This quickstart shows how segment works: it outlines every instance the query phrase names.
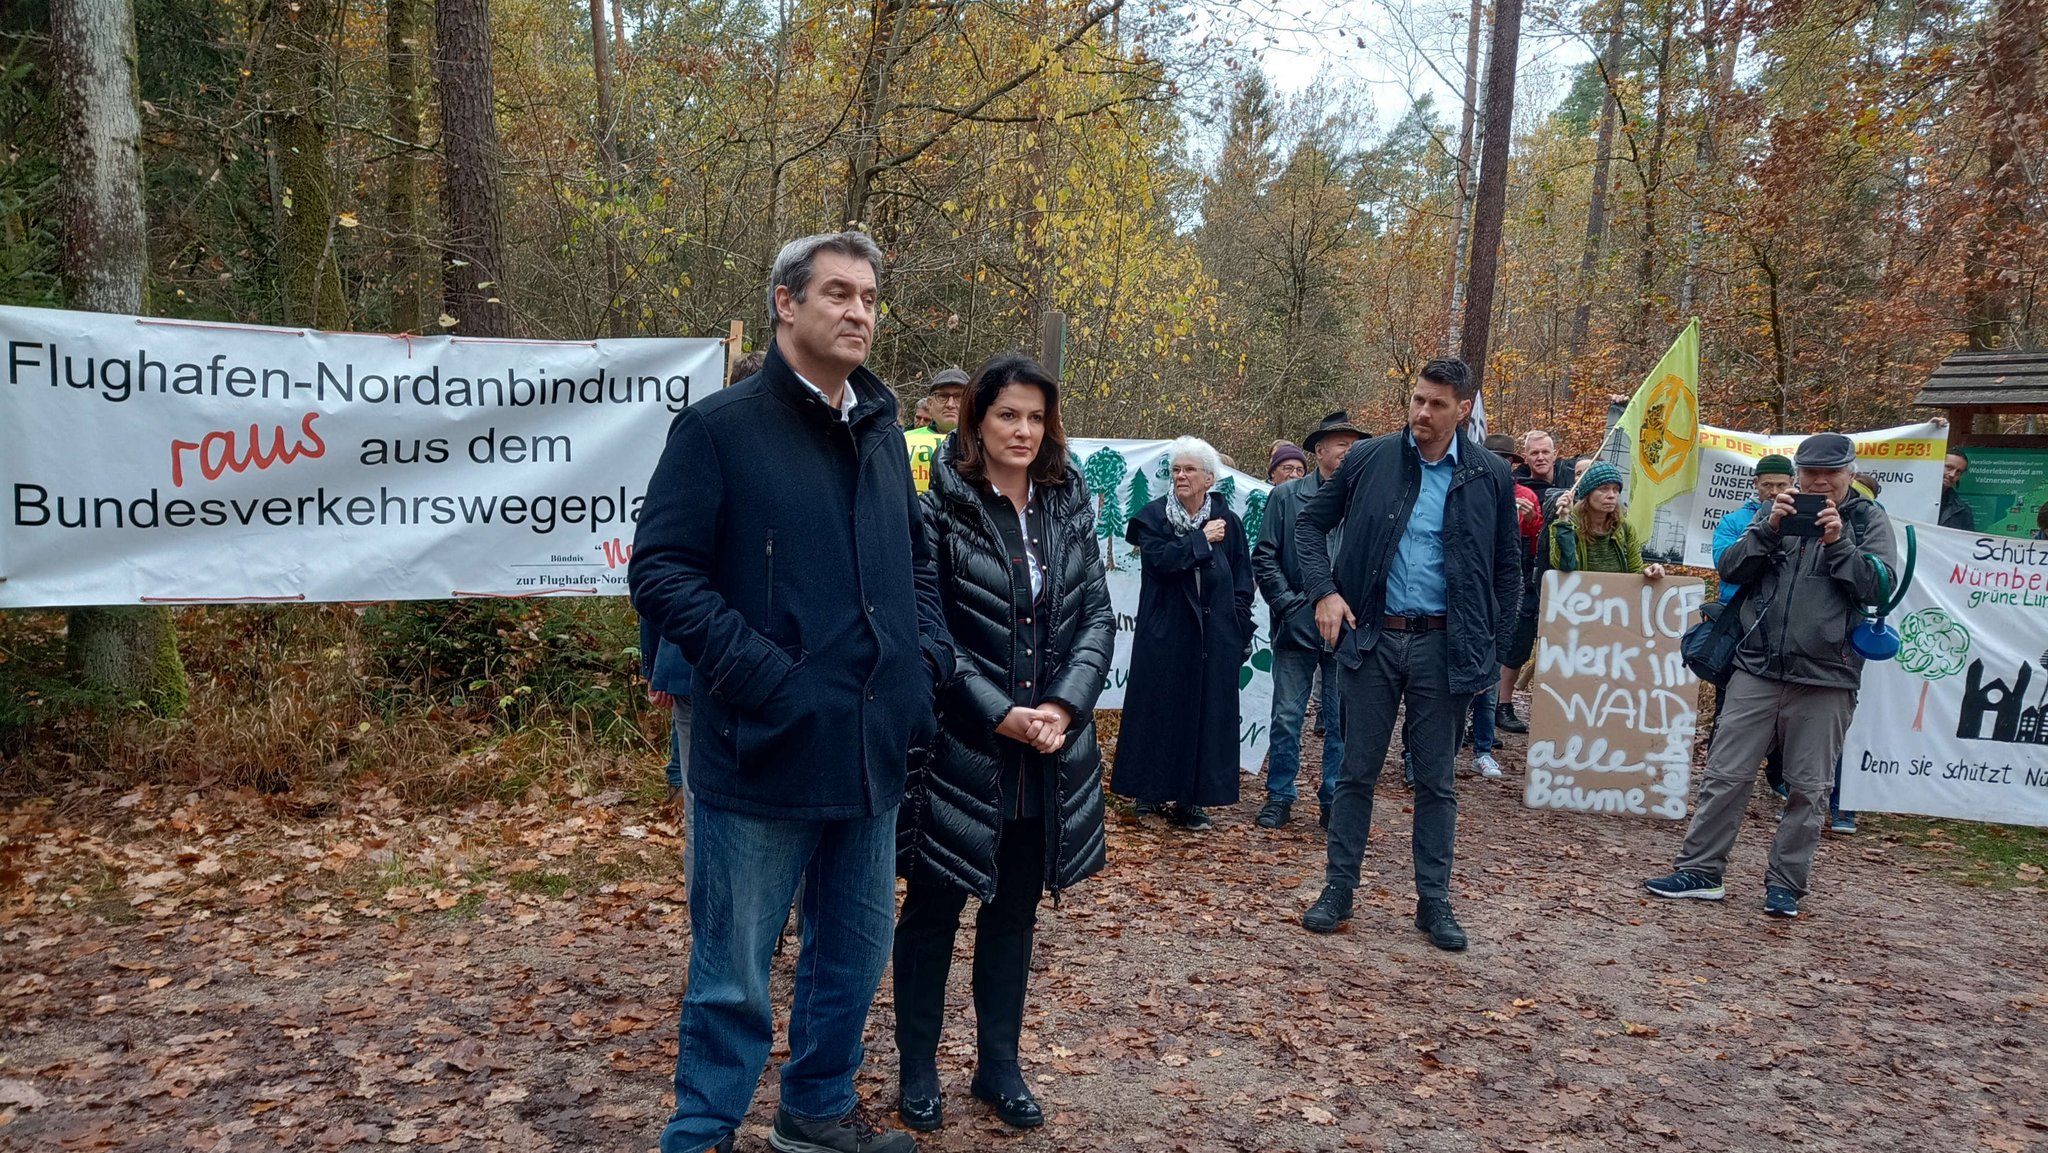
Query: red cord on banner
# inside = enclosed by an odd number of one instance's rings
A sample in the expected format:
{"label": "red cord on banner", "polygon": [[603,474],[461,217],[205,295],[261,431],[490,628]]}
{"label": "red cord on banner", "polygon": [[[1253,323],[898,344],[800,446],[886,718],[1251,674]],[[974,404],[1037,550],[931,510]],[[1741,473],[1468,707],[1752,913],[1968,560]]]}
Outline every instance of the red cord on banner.
{"label": "red cord on banner", "polygon": [[593,587],[564,587],[560,588],[531,590],[525,592],[509,593],[454,590],[450,595],[459,598],[522,599],[568,593],[595,595],[600,591]]}

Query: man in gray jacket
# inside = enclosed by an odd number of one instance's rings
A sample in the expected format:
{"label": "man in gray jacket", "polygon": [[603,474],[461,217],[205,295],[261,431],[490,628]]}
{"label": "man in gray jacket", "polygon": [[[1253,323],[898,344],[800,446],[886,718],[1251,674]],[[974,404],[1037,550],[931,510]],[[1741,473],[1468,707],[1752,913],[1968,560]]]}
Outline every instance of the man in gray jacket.
{"label": "man in gray jacket", "polygon": [[[1321,782],[1317,794],[1320,826],[1326,828],[1344,752],[1344,740],[1335,656],[1316,628],[1314,603],[1307,594],[1294,530],[1302,508],[1336,472],[1353,444],[1363,437],[1344,410],[1329,413],[1302,444],[1315,460],[1314,472],[1276,487],[1269,495],[1251,562],[1258,588],[1270,608],[1274,682],[1266,802],[1257,817],[1258,826],[1274,830],[1288,824],[1297,792],[1302,732],[1312,684],[1321,670],[1320,717],[1324,732]],[[1326,541],[1329,554],[1336,554],[1341,532],[1332,532]]]}
{"label": "man in gray jacket", "polygon": [[1723,899],[1723,872],[1755,784],[1757,763],[1779,742],[1789,797],[1776,831],[1765,881],[1765,914],[1793,919],[1806,892],[1827,809],[1833,774],[1854,709],[1864,661],[1848,642],[1863,606],[1879,603],[1890,590],[1899,566],[1893,530],[1885,511],[1850,488],[1855,461],[1853,441],[1840,434],[1820,433],[1802,440],[1794,458],[1799,492],[1828,498],[1814,525],[1817,536],[1782,532],[1795,510],[1793,493],[1781,493],[1722,554],[1717,568],[1723,581],[1755,587],[1742,607],[1743,637],[1729,684],[1721,691],[1718,721],[1693,818],[1671,874],[1643,882],[1653,894],[1670,898]]}

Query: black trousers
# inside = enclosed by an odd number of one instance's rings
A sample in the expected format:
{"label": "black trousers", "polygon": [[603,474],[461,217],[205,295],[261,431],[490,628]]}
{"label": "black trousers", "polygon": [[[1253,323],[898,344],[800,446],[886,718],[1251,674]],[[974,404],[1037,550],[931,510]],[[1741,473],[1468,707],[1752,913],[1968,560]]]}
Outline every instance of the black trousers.
{"label": "black trousers", "polygon": [[[1016,1062],[1038,903],[1042,895],[1046,832],[1043,818],[1014,819],[1003,826],[996,851],[996,899],[982,906],[977,921],[971,974],[980,1063]],[[946,988],[960,918],[970,894],[942,882],[927,880],[909,883],[893,941],[897,1047],[904,1060],[934,1060],[944,1019]]]}

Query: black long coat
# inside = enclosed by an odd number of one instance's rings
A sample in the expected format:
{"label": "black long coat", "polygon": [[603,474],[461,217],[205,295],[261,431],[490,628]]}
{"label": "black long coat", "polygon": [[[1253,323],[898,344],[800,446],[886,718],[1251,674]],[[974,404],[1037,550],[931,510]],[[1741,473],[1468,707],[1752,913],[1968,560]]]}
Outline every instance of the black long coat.
{"label": "black long coat", "polygon": [[[1040,773],[1047,840],[1044,885],[1056,894],[1101,870],[1105,862],[1104,807],[1093,711],[1111,663],[1116,625],[1097,542],[1093,502],[1082,476],[1071,469],[1064,484],[1037,486],[1049,537],[1038,546],[1047,577],[1043,601],[1050,608],[1045,621],[1019,620],[1015,582],[1022,578],[982,497],[952,465],[954,441],[950,437],[937,451],[923,504],[926,537],[936,561],[941,600],[956,650],[955,674],[938,692],[939,729],[931,763],[912,772],[898,821],[898,872],[907,879],[936,879],[989,901],[995,899],[997,842],[1002,821],[999,774],[1021,750],[1026,770]],[[1059,753],[1045,756],[995,732],[1013,704],[1064,705],[1074,722]],[[1041,624],[1046,626],[1046,652],[1029,653]],[[1041,684],[1016,690],[1036,667]]]}
{"label": "black long coat", "polygon": [[1125,536],[1141,553],[1142,586],[1112,782],[1114,792],[1138,800],[1224,806],[1239,800],[1239,677],[1252,631],[1253,576],[1244,526],[1218,495],[1209,494],[1209,508],[1197,523],[1221,517],[1227,524],[1223,541],[1213,548],[1199,530],[1176,536],[1165,515],[1170,494],[1149,503],[1130,519]]}

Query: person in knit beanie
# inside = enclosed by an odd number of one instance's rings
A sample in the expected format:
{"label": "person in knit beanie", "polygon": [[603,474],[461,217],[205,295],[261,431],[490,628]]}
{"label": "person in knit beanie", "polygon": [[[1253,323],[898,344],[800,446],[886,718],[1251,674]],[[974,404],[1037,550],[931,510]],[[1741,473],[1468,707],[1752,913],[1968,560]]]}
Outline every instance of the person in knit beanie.
{"label": "person in knit beanie", "polygon": [[1660,579],[1666,574],[1662,564],[1643,564],[1640,541],[1627,523],[1621,496],[1624,479],[1618,468],[1604,461],[1595,461],[1582,471],[1573,489],[1574,501],[1568,514],[1555,520],[1548,531],[1549,566],[1563,572],[1579,571],[1639,573],[1651,579]]}
{"label": "person in knit beanie", "polygon": [[1271,484],[1278,485],[1305,475],[1307,471],[1307,458],[1304,451],[1291,442],[1283,439],[1274,441],[1268,468],[1268,479]]}

